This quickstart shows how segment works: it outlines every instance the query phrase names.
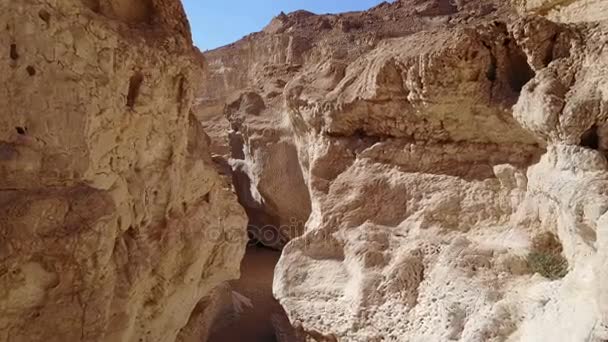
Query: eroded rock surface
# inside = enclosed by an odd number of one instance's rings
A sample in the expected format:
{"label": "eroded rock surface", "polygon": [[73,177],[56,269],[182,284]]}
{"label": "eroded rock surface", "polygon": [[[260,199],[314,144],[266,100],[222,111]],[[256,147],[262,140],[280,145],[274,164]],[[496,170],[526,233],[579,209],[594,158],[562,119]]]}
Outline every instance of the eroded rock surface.
{"label": "eroded rock surface", "polygon": [[0,301],[0,341],[173,341],[184,327],[197,303],[221,282],[238,277],[240,261],[244,252],[246,219],[227,181],[217,173],[210,158],[208,141],[199,123],[190,114],[191,103],[202,79],[203,63],[193,49],[187,20],[179,0],[97,1],[55,0],[0,1],[1,44],[0,66],[3,82],[0,92]]}
{"label": "eroded rock surface", "polygon": [[[233,133],[239,134],[246,154],[265,155],[276,146],[256,137],[277,136],[294,143],[312,208],[303,233],[286,245],[276,270],[273,290],[295,326],[315,341],[601,341],[607,339],[606,250],[608,166],[606,160],[607,57],[608,23],[603,1],[513,1],[513,5],[500,1],[404,0],[382,4],[366,12],[319,16],[303,11],[278,16],[263,30],[229,46],[205,54],[210,66],[210,89],[202,90],[200,115],[206,126],[215,124],[224,108]],[[555,236],[557,256],[538,246],[543,236]],[[247,168],[275,172],[254,158],[243,158]],[[234,105],[232,98],[250,98],[259,105]],[[254,180],[252,194],[264,189]]]}
{"label": "eroded rock surface", "polygon": [[547,16],[555,21],[564,22],[585,22],[605,20],[608,15],[608,2],[601,0],[513,0],[522,14],[526,14],[530,13]]}

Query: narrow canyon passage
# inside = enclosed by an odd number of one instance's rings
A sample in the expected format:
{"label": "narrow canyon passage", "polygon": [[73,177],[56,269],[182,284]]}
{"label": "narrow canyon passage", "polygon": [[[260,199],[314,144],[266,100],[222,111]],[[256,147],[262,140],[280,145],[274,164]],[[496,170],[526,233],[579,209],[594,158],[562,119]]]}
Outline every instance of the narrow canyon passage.
{"label": "narrow canyon passage", "polygon": [[[93,0],[0,1],[0,79],[0,259],[0,342],[445,342],[527,342],[531,341],[608,342],[608,0],[394,0],[308,1]],[[222,45],[200,45],[200,37],[222,36]]]}
{"label": "narrow canyon passage", "polygon": [[230,284],[234,302],[234,292],[251,300],[251,306],[243,305],[241,313],[236,313],[233,306],[228,312],[217,317],[214,330],[211,335],[209,342],[239,342],[243,341],[258,342],[289,341],[293,340],[277,338],[277,334],[281,334],[281,330],[288,327],[288,320],[282,308],[272,295],[272,285],[274,268],[279,259],[281,252],[272,249],[254,246],[249,246],[241,265],[241,276],[239,280],[232,281]]}

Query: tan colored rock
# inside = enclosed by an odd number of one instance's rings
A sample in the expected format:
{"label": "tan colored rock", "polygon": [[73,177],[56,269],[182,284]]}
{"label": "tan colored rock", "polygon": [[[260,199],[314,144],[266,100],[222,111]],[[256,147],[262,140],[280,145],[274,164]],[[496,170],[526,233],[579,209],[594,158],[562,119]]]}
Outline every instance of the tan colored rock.
{"label": "tan colored rock", "polygon": [[546,16],[555,21],[562,22],[584,22],[604,20],[608,18],[608,4],[603,0],[513,0],[514,3],[518,5],[518,9],[524,13],[532,13]]}
{"label": "tan colored rock", "polygon": [[245,92],[227,106],[224,112],[231,123],[230,142],[232,153],[233,178],[241,204],[245,207],[249,217],[249,234],[266,246],[280,249],[289,240],[302,234],[303,227],[310,213],[310,199],[307,186],[304,181],[296,147],[292,137],[292,132],[288,122],[281,118],[280,114],[266,108],[266,103],[261,96],[253,92]]}
{"label": "tan colored rock", "polygon": [[196,304],[221,282],[237,277],[245,242],[245,218],[227,181],[218,175],[209,156],[209,145],[199,124],[189,114],[203,67],[192,46],[188,25],[180,2],[163,0],[139,1],[4,1],[0,2],[1,41],[0,70],[4,81],[0,93],[0,245],[0,341],[173,341],[188,321]]}
{"label": "tan colored rock", "polygon": [[[294,134],[289,119],[282,110],[287,81],[311,73],[311,89],[332,89],[343,79],[348,62],[372,48],[385,37],[406,34],[410,29],[397,22],[378,20],[391,15],[404,21],[410,21],[414,30],[429,23],[421,17],[411,15],[423,7],[429,16],[435,9],[444,14],[452,11],[454,6],[444,1],[419,1],[416,8],[384,4],[364,16],[355,13],[340,15],[317,16],[305,11],[294,12],[288,16],[283,14],[274,19],[262,32],[253,34],[238,42],[205,54],[210,70],[210,77],[198,98],[195,115],[211,133],[213,150],[216,154],[234,158],[233,167],[241,204],[247,209],[250,219],[250,232],[267,246],[280,247],[291,238],[301,235],[305,223],[310,213],[310,197],[305,177],[300,177],[301,164],[306,170],[306,156],[298,155],[296,146],[303,137]],[[507,60],[498,72],[526,65],[524,55],[505,56]],[[344,39],[345,32],[358,39],[354,45]],[[486,96],[492,97],[489,80],[485,86]],[[489,60],[491,53],[483,47],[485,61]],[[285,94],[288,98],[297,88],[288,88]],[[532,72],[528,68],[520,71],[523,77]],[[230,140],[225,139],[225,130],[231,130]],[[501,54],[508,50],[497,46]],[[502,100],[506,103],[514,102],[512,98]],[[322,31],[325,35],[316,35],[316,30]],[[467,4],[466,8],[474,8],[475,4]]]}
{"label": "tan colored rock", "polygon": [[[211,71],[208,85],[204,86],[195,109],[197,117],[211,134],[213,150],[216,155],[229,159],[233,169],[232,176],[241,203],[249,214],[249,234],[266,246],[279,249],[292,238],[301,235],[305,223],[310,213],[310,200],[307,187],[304,181],[291,128],[282,113],[276,110],[283,99],[280,95],[286,85],[280,78],[274,79],[261,92],[247,86],[244,79],[233,80],[234,73],[223,64],[241,62],[235,56],[246,57],[239,54],[222,56],[217,59],[212,55],[209,61]],[[284,70],[276,73],[287,76],[290,71]],[[225,108],[219,105],[226,101]],[[224,92],[217,91],[224,88]]]}
{"label": "tan colored rock", "polygon": [[[217,106],[231,93],[255,92],[265,102],[261,117],[273,117],[273,121],[259,121],[253,110],[239,124],[249,132],[273,131],[274,122],[290,122],[280,137],[294,141],[311,201],[311,212],[303,234],[286,245],[275,272],[274,291],[294,326],[315,341],[600,341],[608,338],[605,247],[607,218],[606,109],[606,25],[603,1],[524,2],[519,15],[503,1],[413,1],[382,4],[365,12],[320,16],[300,12],[277,17],[264,31],[208,54],[212,76],[231,88],[204,95]],[[546,234],[556,235],[561,265],[539,265],[565,271],[555,278],[534,264],[535,239]],[[255,152],[262,155],[273,148],[260,146],[243,134],[244,146],[257,146]],[[247,169],[263,165],[251,158]]]}

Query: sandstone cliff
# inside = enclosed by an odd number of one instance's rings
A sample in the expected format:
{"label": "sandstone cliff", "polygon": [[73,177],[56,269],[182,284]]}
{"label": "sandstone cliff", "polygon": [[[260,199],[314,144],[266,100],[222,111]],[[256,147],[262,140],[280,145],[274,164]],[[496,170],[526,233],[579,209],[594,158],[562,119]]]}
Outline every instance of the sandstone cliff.
{"label": "sandstone cliff", "polygon": [[[608,18],[605,1],[484,1],[402,0],[362,12],[333,15],[316,15],[302,11],[276,17],[265,29],[231,45],[205,53],[211,74],[197,101],[196,114],[206,127],[230,129],[230,140],[217,132],[211,136],[216,155],[231,155],[241,202],[256,222],[277,228],[279,239],[259,239],[276,248],[288,241],[276,270],[273,290],[295,327],[316,341],[600,341],[608,339],[608,303],[606,296],[608,177],[606,122],[608,118],[608,82],[607,65]],[[304,227],[284,232],[285,221],[307,217]]]}
{"label": "sandstone cliff", "polygon": [[0,305],[0,341],[171,341],[196,329],[204,336],[200,327],[185,327],[189,320],[197,324],[207,308],[203,300],[191,319],[192,310],[218,283],[237,277],[245,243],[245,217],[226,179],[218,174],[210,157],[208,141],[199,123],[190,114],[191,104],[199,86],[204,64],[192,46],[189,27],[179,0],[18,0],[1,0],[0,5],[1,41],[0,70],[3,82],[0,91]]}

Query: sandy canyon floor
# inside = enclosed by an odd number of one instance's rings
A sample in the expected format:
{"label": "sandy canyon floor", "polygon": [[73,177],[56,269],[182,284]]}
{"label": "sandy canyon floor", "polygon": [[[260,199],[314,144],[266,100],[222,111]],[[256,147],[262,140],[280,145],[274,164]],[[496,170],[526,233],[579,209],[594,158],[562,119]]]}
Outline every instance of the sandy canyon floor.
{"label": "sandy canyon floor", "polygon": [[244,341],[259,342],[268,342],[277,341],[272,321],[273,317],[281,316],[286,318],[282,308],[272,295],[272,284],[274,268],[280,257],[280,252],[265,248],[255,247],[249,247],[241,265],[241,278],[231,283],[233,290],[251,300],[252,308],[244,307],[244,311],[238,315],[226,325],[214,332],[210,338],[210,342],[240,342]]}

